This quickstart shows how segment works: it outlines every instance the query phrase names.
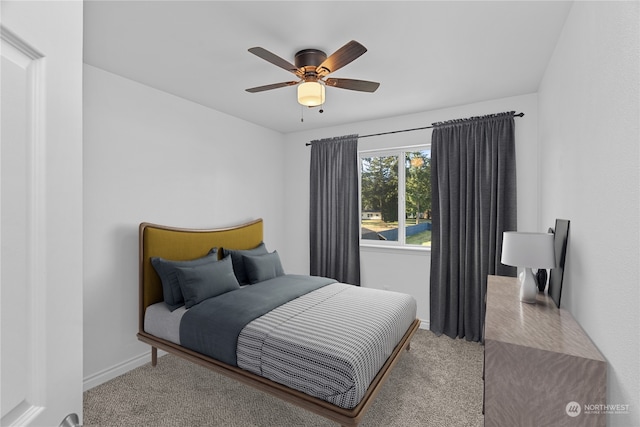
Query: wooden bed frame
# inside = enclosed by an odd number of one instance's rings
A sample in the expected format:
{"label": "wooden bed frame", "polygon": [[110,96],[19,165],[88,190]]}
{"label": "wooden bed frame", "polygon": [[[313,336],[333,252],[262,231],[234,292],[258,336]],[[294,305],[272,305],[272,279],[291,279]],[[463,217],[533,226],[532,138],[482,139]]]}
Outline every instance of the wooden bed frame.
{"label": "wooden bed frame", "polygon": [[144,316],[146,308],[152,304],[163,301],[161,282],[150,261],[150,257],[156,256],[173,260],[185,260],[198,258],[204,256],[214,247],[220,248],[251,249],[263,241],[263,222],[261,218],[251,222],[232,227],[207,230],[199,230],[170,227],[147,223],[139,224],[139,330],[137,337],[141,341],[152,346],[152,366],[157,364],[157,350],[160,349],[206,367],[214,371],[238,380],[347,427],[357,426],[367,409],[371,404],[404,349],[409,350],[411,338],[418,328],[421,321],[417,319],[413,322],[391,355],[373,380],[361,402],[354,409],[345,409],[230,365],[221,362],[163,339],[158,338],[144,331]]}

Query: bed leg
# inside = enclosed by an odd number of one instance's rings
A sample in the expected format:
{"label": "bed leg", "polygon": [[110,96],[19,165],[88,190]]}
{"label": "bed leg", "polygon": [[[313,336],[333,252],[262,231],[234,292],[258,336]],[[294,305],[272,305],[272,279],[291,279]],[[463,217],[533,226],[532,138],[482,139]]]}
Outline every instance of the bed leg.
{"label": "bed leg", "polygon": [[406,351],[410,351],[411,346],[411,342],[408,342],[407,346],[406,347]]}
{"label": "bed leg", "polygon": [[157,364],[157,348],[152,346],[151,351],[151,363],[154,368]]}

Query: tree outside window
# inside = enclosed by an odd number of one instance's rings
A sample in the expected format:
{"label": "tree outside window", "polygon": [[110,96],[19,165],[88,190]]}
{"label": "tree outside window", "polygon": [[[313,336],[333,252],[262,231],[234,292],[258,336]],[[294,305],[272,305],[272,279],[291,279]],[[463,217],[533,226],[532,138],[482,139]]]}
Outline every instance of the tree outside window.
{"label": "tree outside window", "polygon": [[372,243],[402,245],[431,246],[431,195],[430,172],[430,151],[428,146],[404,150],[384,151],[360,154],[361,180],[361,239]]}

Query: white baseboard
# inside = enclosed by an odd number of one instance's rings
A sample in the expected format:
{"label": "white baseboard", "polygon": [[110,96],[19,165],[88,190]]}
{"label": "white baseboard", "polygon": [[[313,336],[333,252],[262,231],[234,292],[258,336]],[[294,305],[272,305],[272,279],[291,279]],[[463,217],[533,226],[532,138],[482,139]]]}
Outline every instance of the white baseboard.
{"label": "white baseboard", "polygon": [[421,322],[419,326],[419,329],[430,330],[430,322],[426,320],[421,319]]}
{"label": "white baseboard", "polygon": [[[151,360],[151,352],[150,350],[142,354],[96,373],[88,376],[83,379],[83,392],[95,387],[119,376],[131,370],[150,362]],[[161,350],[158,350],[158,358],[168,353]]]}

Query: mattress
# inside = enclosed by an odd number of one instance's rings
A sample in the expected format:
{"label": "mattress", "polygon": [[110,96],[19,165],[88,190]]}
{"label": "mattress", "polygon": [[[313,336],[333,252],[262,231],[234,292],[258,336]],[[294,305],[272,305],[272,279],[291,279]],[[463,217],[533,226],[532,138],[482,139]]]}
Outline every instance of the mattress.
{"label": "mattress", "polygon": [[[416,317],[416,300],[407,294],[359,287],[340,283],[332,283],[286,303],[272,310],[247,324],[238,335],[236,353],[238,367],[265,378],[347,409],[355,407],[363,397],[370,384]],[[146,311],[144,327],[145,332],[180,345],[180,323],[186,311],[183,307],[171,312],[163,302],[149,306]]]}

